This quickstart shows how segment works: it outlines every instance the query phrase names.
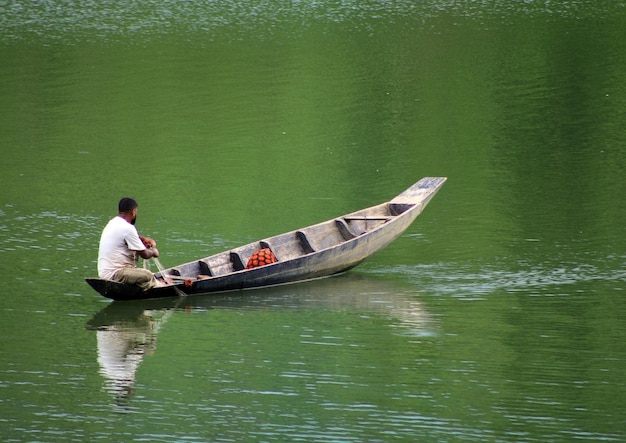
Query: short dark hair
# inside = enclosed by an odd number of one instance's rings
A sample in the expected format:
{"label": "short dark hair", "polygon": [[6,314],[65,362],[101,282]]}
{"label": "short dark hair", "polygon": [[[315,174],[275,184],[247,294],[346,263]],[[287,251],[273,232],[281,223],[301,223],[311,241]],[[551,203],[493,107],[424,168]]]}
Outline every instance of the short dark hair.
{"label": "short dark hair", "polygon": [[118,208],[120,213],[125,213],[129,212],[138,207],[138,205],[136,201],[132,198],[128,197],[124,197],[119,201]]}

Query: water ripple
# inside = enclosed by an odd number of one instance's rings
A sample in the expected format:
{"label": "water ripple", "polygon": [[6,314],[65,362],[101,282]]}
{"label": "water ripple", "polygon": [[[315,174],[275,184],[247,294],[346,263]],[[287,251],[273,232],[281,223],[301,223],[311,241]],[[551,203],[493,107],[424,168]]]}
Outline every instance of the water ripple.
{"label": "water ripple", "polygon": [[474,266],[466,264],[440,263],[424,265],[401,265],[370,270],[365,272],[386,275],[401,275],[408,279],[422,290],[443,294],[461,297],[478,297],[498,292],[525,293],[532,295],[558,295],[560,286],[599,281],[612,281],[621,283],[626,280],[626,270],[617,266],[612,269],[602,268],[593,264],[579,263],[565,264],[554,266],[538,264],[520,264],[518,269],[499,268],[493,265],[486,265],[477,270]]}
{"label": "water ripple", "polygon": [[486,16],[508,17],[512,14],[532,16],[549,16],[553,15],[586,18],[602,16],[624,10],[621,2],[597,2],[591,5],[587,2],[571,1],[550,2],[529,0],[521,2],[512,2],[505,0],[486,1],[436,0],[417,2],[407,0],[390,2],[385,0],[351,1],[334,2],[326,1],[311,2],[296,0],[290,2],[218,1],[177,1],[169,2],[110,0],[99,2],[88,0],[79,3],[68,1],[44,1],[14,2],[0,1],[0,40],[16,40],[37,36],[50,40],[85,39],[140,35],[144,37],[187,32],[213,35],[220,29],[229,29],[233,37],[247,35],[263,38],[290,27],[295,32],[317,24],[327,25],[340,24],[357,29],[368,29],[383,21],[398,26],[409,18],[413,26],[422,24],[443,14],[480,19]]}
{"label": "water ripple", "polygon": [[[102,222],[98,217],[86,216],[78,216],[71,214],[61,214],[54,212],[45,212],[23,215],[17,211],[10,214],[3,212],[0,216],[0,253],[9,251],[33,249],[42,250],[58,250],[75,249],[79,247],[86,246],[85,241],[87,236],[83,232],[100,232]],[[91,244],[94,240],[90,238],[86,240]]]}
{"label": "water ripple", "polygon": [[[98,238],[103,221],[97,217],[44,211],[39,213],[25,214],[8,207],[0,216],[0,255],[5,271],[19,279],[30,279],[34,276],[33,272],[47,272],[52,271],[70,273],[79,270],[84,273],[87,268],[91,273],[96,268],[92,260],[72,260],[75,255],[84,256],[85,251],[97,251]],[[79,261],[83,266],[75,266]]]}

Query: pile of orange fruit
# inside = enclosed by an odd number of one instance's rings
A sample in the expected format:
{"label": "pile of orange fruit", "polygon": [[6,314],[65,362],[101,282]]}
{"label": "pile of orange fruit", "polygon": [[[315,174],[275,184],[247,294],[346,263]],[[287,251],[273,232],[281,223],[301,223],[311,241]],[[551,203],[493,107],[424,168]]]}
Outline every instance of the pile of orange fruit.
{"label": "pile of orange fruit", "polygon": [[249,260],[247,264],[246,269],[250,269],[267,265],[278,261],[276,257],[272,251],[268,248],[264,248],[253,253]]}

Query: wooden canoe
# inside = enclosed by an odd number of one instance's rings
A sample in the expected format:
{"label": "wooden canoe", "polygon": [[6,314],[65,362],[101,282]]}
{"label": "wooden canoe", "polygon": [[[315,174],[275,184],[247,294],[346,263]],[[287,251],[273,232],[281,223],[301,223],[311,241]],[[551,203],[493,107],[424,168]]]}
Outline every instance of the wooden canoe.
{"label": "wooden canoe", "polygon": [[[166,278],[159,272],[154,275],[160,280],[168,280],[172,283],[145,291],[135,286],[94,278],[86,278],[87,283],[103,296],[115,300],[129,300],[168,297],[192,294],[204,294],[249,289],[291,283],[324,277],[344,272],[356,266],[400,236],[412,223],[445,182],[446,177],[425,177],[390,201],[300,229],[271,237],[197,260],[162,270]],[[254,252],[266,248],[271,249],[278,261],[261,267],[246,269],[246,264]]]}

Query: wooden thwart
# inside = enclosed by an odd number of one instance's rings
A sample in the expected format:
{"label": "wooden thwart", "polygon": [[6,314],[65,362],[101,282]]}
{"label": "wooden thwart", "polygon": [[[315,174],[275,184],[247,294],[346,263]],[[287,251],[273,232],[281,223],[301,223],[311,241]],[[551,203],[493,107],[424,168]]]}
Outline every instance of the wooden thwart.
{"label": "wooden thwart", "polygon": [[363,221],[372,220],[389,220],[395,217],[391,216],[384,216],[380,215],[382,216],[344,216],[343,218],[346,220],[365,220]]}

